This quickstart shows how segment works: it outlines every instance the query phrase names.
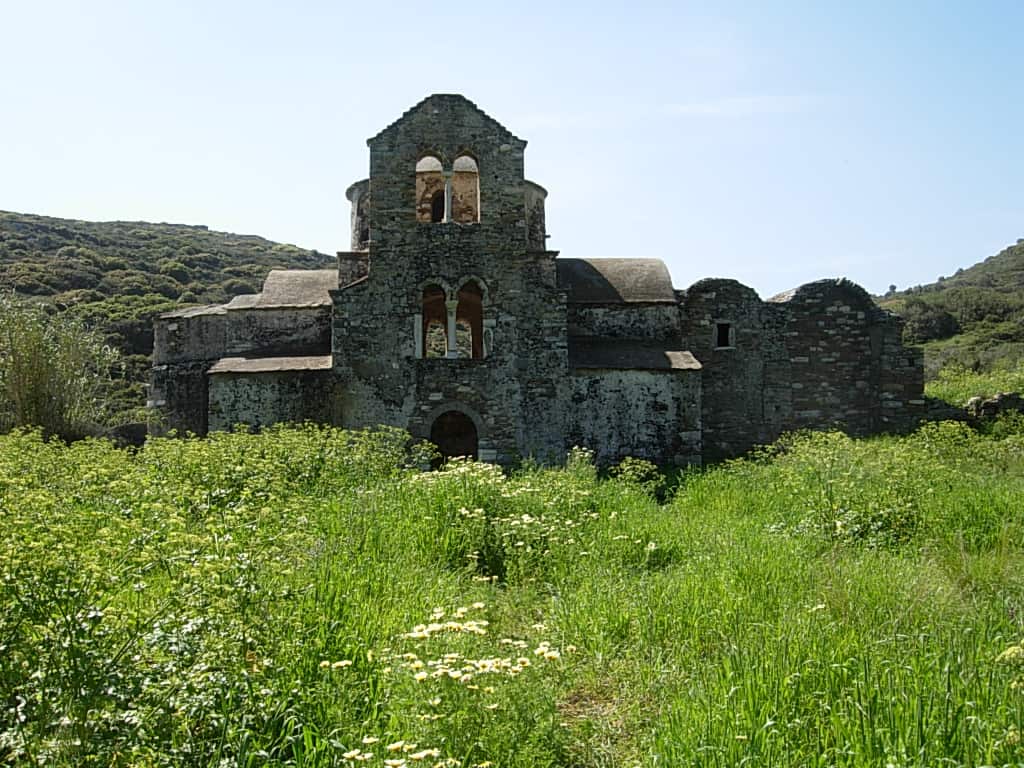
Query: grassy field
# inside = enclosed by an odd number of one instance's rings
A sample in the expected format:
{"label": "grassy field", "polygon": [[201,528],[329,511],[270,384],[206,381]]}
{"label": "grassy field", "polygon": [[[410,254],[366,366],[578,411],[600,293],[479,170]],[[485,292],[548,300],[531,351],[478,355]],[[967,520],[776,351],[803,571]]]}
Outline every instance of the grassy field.
{"label": "grassy field", "polygon": [[1006,392],[1024,392],[1024,362],[1011,366],[998,367],[982,372],[976,372],[957,365],[952,365],[941,370],[935,379],[927,383],[925,389],[927,395],[961,407],[973,396],[989,397]]}
{"label": "grassy field", "polygon": [[458,462],[442,472],[418,473],[399,432],[350,433],[310,427],[192,441],[154,440],[136,454],[87,440],[67,447],[28,434],[0,436],[0,763],[64,765],[539,766],[1018,766],[1024,759],[1024,436],[1017,422],[1006,422],[981,435],[955,424],[932,425],[909,437],[853,441],[839,434],[799,435],[756,457],[666,481],[642,462],[628,462],[609,478],[599,478],[586,452],[576,451],[562,470],[524,467],[508,476],[491,466]]}

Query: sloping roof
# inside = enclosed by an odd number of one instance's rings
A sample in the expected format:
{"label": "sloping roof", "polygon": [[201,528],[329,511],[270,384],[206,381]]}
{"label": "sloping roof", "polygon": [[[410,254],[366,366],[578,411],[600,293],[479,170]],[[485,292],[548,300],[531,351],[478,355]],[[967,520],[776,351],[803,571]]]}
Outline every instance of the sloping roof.
{"label": "sloping roof", "polygon": [[491,125],[510,138],[518,141],[522,141],[496,120],[481,109],[473,102],[460,94],[446,94],[441,93],[429,95],[408,109],[397,119],[367,140],[368,144],[374,142],[393,130],[413,114],[432,104],[438,107],[443,107],[449,110],[460,108],[472,109],[484,117]]}
{"label": "sloping roof", "polygon": [[226,311],[223,305],[202,305],[170,311],[161,314],[159,318],[187,318],[200,316],[223,315]]}
{"label": "sloping roof", "polygon": [[558,288],[568,292],[568,302],[579,304],[627,303],[634,302],[677,302],[667,266],[660,260],[639,258],[577,259],[557,258],[556,263]]}
{"label": "sloping roof", "polygon": [[214,374],[230,373],[241,374],[248,374],[293,371],[311,371],[330,370],[333,364],[332,356],[328,355],[293,357],[275,357],[253,358],[236,357],[222,358],[210,368],[209,373]]}
{"label": "sloping roof", "polygon": [[580,369],[684,370],[700,370],[702,366],[689,351],[668,349],[662,344],[634,340],[614,339],[591,337],[570,337],[568,346],[570,367]]}
{"label": "sloping roof", "polygon": [[329,306],[332,302],[329,292],[338,288],[338,271],[331,269],[320,270],[272,270],[266,278],[261,293],[237,296],[224,306],[230,310],[245,309],[290,308]]}

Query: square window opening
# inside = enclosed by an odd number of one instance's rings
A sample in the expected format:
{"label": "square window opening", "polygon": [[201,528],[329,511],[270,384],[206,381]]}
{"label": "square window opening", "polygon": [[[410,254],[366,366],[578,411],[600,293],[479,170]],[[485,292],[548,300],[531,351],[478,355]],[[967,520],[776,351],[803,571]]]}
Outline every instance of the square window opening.
{"label": "square window opening", "polygon": [[734,346],[733,337],[733,331],[732,324],[727,322],[717,322],[715,328],[715,348],[725,348]]}

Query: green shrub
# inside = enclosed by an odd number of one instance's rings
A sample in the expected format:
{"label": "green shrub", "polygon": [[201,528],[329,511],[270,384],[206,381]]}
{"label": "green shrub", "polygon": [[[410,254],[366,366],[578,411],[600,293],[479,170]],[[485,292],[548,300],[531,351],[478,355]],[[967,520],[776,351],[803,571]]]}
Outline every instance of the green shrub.
{"label": "green shrub", "polygon": [[120,356],[99,335],[71,315],[49,311],[41,304],[29,303],[10,294],[0,295],[0,429],[7,430],[17,427],[40,427],[47,434],[67,438],[75,438],[92,433],[107,422],[111,376]]}

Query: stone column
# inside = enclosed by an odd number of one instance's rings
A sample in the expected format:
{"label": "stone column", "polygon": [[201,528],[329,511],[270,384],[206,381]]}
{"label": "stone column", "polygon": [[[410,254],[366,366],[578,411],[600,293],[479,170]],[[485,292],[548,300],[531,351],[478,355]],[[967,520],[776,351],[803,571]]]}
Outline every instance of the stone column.
{"label": "stone column", "polygon": [[452,181],[453,175],[452,171],[444,171],[443,174],[445,185],[445,208],[443,221],[446,223],[451,222],[452,218]]}
{"label": "stone column", "polygon": [[413,315],[414,330],[414,354],[415,358],[419,359],[424,357],[423,318],[422,313],[417,313]]}
{"label": "stone column", "polygon": [[455,300],[447,300],[445,303],[447,311],[447,352],[446,357],[451,358],[458,358],[458,353],[456,335],[456,314],[459,300]]}

